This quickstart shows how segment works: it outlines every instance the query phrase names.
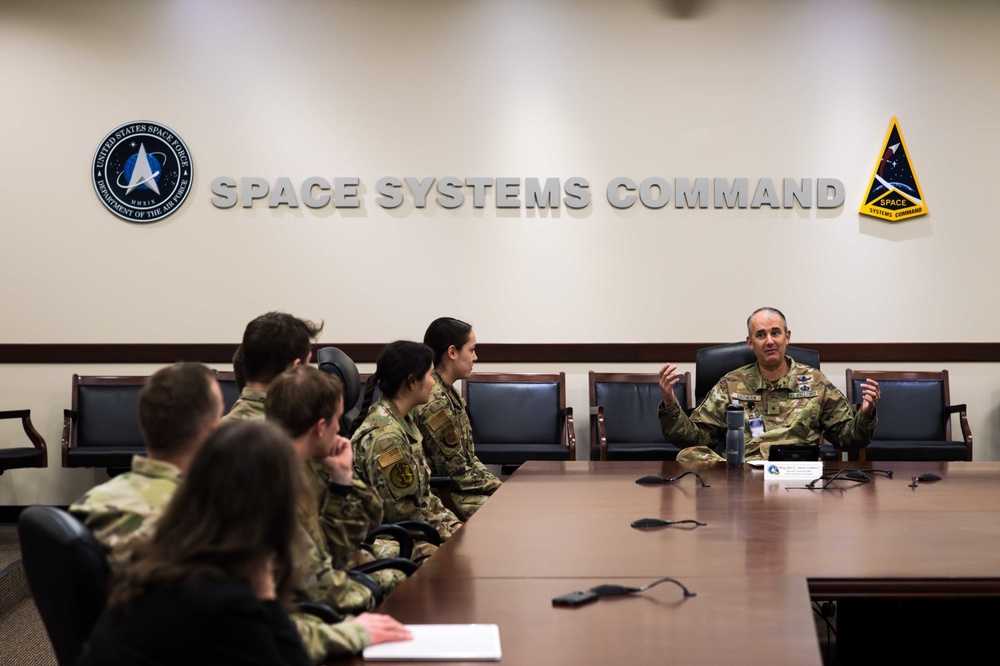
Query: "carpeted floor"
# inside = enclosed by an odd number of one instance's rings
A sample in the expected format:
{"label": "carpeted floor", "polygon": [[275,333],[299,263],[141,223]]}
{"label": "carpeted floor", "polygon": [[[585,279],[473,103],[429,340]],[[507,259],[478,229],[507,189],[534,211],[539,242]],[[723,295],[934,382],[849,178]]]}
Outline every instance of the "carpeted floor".
{"label": "carpeted floor", "polygon": [[57,662],[42,621],[39,616],[19,561],[20,555],[15,526],[0,526],[0,664],[7,666],[57,666]]}

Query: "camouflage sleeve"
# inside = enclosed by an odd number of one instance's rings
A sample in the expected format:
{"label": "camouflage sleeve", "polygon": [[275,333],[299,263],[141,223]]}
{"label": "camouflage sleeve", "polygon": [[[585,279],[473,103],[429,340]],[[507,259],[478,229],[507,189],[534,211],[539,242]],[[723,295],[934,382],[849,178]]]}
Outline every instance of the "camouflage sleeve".
{"label": "camouflage sleeve", "polygon": [[475,455],[470,429],[466,428],[448,404],[443,401],[428,403],[417,419],[423,438],[423,445],[428,464],[434,474],[449,476],[453,483],[453,489],[470,494],[491,494],[500,487],[501,481],[486,468]]}
{"label": "camouflage sleeve", "polygon": [[373,609],[375,601],[371,591],[365,586],[352,580],[345,571],[334,567],[330,558],[323,547],[317,543],[317,539],[322,539],[322,535],[310,535],[306,529],[300,529],[300,538],[296,546],[296,565],[299,569],[299,582],[295,592],[296,598],[300,600],[325,603],[342,613],[354,613]]}
{"label": "camouflage sleeve", "polygon": [[428,492],[428,496],[426,500],[422,502],[425,506],[424,511],[425,515],[422,519],[432,524],[444,540],[450,537],[456,529],[461,526],[461,522],[455,514],[444,506],[440,499],[433,492]]}
{"label": "camouflage sleeve", "polygon": [[373,519],[381,521],[380,507],[377,516],[372,515],[364,497],[366,489],[363,482],[356,478],[352,480],[352,484],[347,492],[335,492],[328,489],[328,478],[320,464],[310,460],[306,466],[306,473],[319,496],[319,524],[326,542],[332,563],[335,567],[346,568],[350,559],[365,539],[370,531],[379,522],[372,523]]}
{"label": "camouflage sleeve", "polygon": [[665,441],[688,447],[699,446],[714,447],[726,432],[726,406],[729,401],[728,387],[723,379],[711,390],[704,400],[692,413],[689,418],[676,402],[667,407],[661,402],[657,412]]}
{"label": "camouflage sleeve", "polygon": [[877,421],[877,414],[873,417],[866,416],[860,409],[855,413],[851,408],[842,392],[838,389],[824,377],[825,393],[821,420],[824,431],[823,435],[829,441],[845,451],[857,451],[871,443]]}
{"label": "camouflage sleeve", "polygon": [[409,442],[397,434],[389,431],[367,449],[371,453],[361,461],[366,476],[377,494],[382,498],[385,521],[392,522],[409,519],[428,521],[433,525],[443,539],[447,539],[460,522],[456,516],[441,504],[440,500],[427,489],[426,496],[421,496],[416,469],[426,468],[426,461],[414,458]]}
{"label": "camouflage sleeve", "polygon": [[303,613],[292,613],[290,617],[300,637],[303,647],[311,660],[316,663],[324,662],[328,658],[358,654],[372,642],[365,628],[350,620],[334,624],[325,623],[315,616]]}

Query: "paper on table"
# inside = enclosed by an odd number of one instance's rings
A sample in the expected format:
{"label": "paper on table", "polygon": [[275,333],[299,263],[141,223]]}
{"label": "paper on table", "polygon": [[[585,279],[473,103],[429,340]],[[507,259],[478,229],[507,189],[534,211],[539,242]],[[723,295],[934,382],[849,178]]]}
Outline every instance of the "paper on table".
{"label": "paper on table", "polygon": [[416,624],[406,626],[413,635],[413,640],[384,643],[364,648],[362,656],[366,660],[501,660],[501,650],[498,624]]}

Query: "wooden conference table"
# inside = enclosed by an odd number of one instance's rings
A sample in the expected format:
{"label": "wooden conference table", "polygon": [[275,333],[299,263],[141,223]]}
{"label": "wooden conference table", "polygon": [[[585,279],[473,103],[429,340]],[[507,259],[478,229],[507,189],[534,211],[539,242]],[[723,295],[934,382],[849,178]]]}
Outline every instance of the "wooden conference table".
{"label": "wooden conference table", "polygon": [[[805,665],[822,663],[810,600],[1000,597],[1000,463],[830,463],[826,466],[893,470],[893,479],[871,472],[869,484],[838,481],[825,490],[791,489],[805,482],[766,481],[760,467],[729,468],[721,463],[599,462],[530,462],[521,467],[468,523],[379,608],[405,623],[496,623],[500,628],[504,664],[760,663]],[[667,582],[637,596],[607,598],[576,608],[554,608],[550,598],[607,582],[638,586],[665,576],[675,577],[698,595],[685,600],[679,588]],[[645,517],[706,522],[702,527],[631,528],[630,522]],[[672,478],[688,470],[697,471],[710,487],[702,487],[693,474],[664,485],[637,485],[635,479],[651,474]],[[911,476],[933,471],[942,480],[910,487]]]}

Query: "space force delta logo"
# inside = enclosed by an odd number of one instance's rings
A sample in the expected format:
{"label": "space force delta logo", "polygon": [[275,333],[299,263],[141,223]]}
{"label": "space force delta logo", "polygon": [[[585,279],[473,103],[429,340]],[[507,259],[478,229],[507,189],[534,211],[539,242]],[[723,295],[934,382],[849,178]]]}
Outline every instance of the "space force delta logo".
{"label": "space force delta logo", "polygon": [[94,157],[92,169],[94,187],[100,200],[115,215],[130,222],[147,223],[159,221],[177,210],[190,192],[193,173],[190,154],[184,142],[170,129],[162,125],[146,121],[137,121],[122,125],[109,133],[100,144]]}
{"label": "space force delta logo", "polygon": [[897,119],[893,118],[880,158],[875,167],[864,202],[858,212],[863,214],[894,222],[927,214],[929,209],[923,199],[916,175],[909,158],[909,153],[897,123]]}

